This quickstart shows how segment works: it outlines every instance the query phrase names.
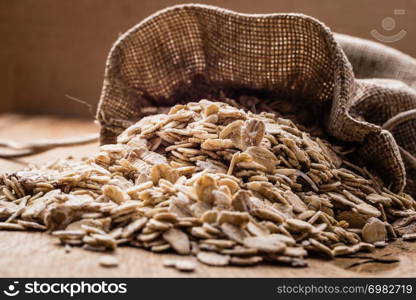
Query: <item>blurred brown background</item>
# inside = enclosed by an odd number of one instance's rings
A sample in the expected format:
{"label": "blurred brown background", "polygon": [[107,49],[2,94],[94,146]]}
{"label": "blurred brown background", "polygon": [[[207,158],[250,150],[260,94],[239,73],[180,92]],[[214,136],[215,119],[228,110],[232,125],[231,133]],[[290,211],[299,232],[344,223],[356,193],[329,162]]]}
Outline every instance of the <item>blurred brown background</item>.
{"label": "blurred brown background", "polygon": [[[86,107],[69,99],[64,95],[69,95],[83,100],[96,106],[100,93],[103,76],[105,60],[112,44],[120,34],[149,15],[164,7],[190,1],[146,0],[0,0],[0,36],[2,40],[0,50],[0,113],[11,112],[68,116],[91,117]],[[314,16],[328,25],[334,31],[375,40],[369,33],[374,29],[389,36],[403,29],[407,31],[407,35],[402,39],[389,45],[416,57],[416,43],[414,42],[416,30],[416,0],[383,1],[377,0],[259,0],[253,1],[243,0],[196,1],[248,13],[297,12]],[[381,21],[387,17],[393,17],[396,23],[395,29],[387,32],[382,28]],[[394,15],[394,9],[405,9],[405,15]]]}

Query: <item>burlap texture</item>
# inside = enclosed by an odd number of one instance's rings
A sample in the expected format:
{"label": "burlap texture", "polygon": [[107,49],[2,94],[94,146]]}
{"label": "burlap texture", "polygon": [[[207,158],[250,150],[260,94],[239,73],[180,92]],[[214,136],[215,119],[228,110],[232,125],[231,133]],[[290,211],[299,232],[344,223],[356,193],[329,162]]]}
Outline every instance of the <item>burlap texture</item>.
{"label": "burlap texture", "polygon": [[[279,96],[296,101],[307,100],[326,107],[326,126],[329,133],[340,140],[357,143],[359,155],[367,165],[375,169],[387,184],[396,192],[403,191],[406,180],[406,170],[397,145],[416,155],[416,121],[403,122],[391,133],[381,128],[382,124],[396,114],[416,107],[416,91],[409,86],[416,87],[416,60],[388,48],[345,36],[337,36],[345,51],[341,48],[334,35],[325,25],[313,18],[298,14],[247,15],[209,6],[188,4],[171,7],[156,13],[135,26],[118,39],[111,50],[106,66],[105,78],[97,115],[101,128],[101,144],[112,143],[120,132],[140,117],[141,107],[152,105],[172,105],[182,98],[197,100],[207,91],[214,93],[225,87],[272,91]],[[358,78],[389,78],[389,80]],[[409,65],[415,69],[409,72]]]}

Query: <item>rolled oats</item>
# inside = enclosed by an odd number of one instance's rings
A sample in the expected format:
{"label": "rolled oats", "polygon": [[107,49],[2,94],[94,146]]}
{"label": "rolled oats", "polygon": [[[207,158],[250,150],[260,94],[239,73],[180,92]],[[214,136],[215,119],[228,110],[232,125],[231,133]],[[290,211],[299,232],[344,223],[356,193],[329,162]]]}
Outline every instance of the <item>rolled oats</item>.
{"label": "rolled oats", "polygon": [[364,227],[363,226],[362,233],[363,239],[364,241],[369,243],[382,242],[386,240],[387,236],[387,232],[385,224],[383,222],[376,218],[372,217],[368,221]]}
{"label": "rolled oats", "polygon": [[186,255],[190,253],[190,242],[188,236],[182,231],[178,229],[174,228],[167,230],[163,235],[163,238],[167,241],[178,254]]}
{"label": "rolled oats", "polygon": [[242,266],[250,265],[254,265],[259,263],[264,259],[260,256],[242,257],[236,256],[232,256],[230,259],[230,264],[239,265],[244,265]]}
{"label": "rolled oats", "polygon": [[102,255],[99,260],[99,264],[104,267],[110,268],[117,267],[119,263],[117,257],[110,255]]}
{"label": "rolled oats", "polygon": [[279,239],[277,239],[272,236],[262,236],[260,237],[249,237],[245,238],[243,242],[246,247],[250,248],[254,248],[264,252],[271,253],[281,253],[285,251],[286,245]]}
{"label": "rolled oats", "polygon": [[216,253],[212,252],[200,251],[197,255],[197,259],[201,262],[207,265],[214,266],[225,266],[229,264],[230,260],[230,256]]}
{"label": "rolled oats", "polygon": [[[330,257],[371,250],[398,236],[406,240],[415,239],[416,225],[416,202],[409,195],[393,193],[383,186],[381,181],[366,169],[345,160],[341,146],[332,146],[322,139],[313,137],[292,121],[281,117],[270,108],[267,113],[254,113],[247,111],[235,101],[225,98],[223,103],[206,100],[176,105],[169,109],[147,108],[147,112],[159,114],[146,116],[119,135],[117,144],[101,146],[98,154],[84,161],[58,160],[40,168],[14,172],[0,177],[0,230],[48,230],[65,245],[80,246],[92,251],[110,251],[122,243],[156,252],[171,251],[184,255],[194,255],[203,263],[215,266],[256,264],[264,260],[299,267],[306,266],[305,258],[311,251]],[[191,261],[178,261],[170,264],[181,271],[192,271],[195,267]],[[100,259],[103,265],[115,266],[114,257]]]}

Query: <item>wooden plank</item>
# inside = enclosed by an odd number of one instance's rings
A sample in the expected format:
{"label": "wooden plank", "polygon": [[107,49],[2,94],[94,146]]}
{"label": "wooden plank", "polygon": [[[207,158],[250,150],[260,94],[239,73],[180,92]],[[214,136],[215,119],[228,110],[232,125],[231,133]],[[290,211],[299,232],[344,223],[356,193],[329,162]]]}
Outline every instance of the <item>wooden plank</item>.
{"label": "wooden plank", "polygon": [[[71,253],[66,253],[64,247],[58,244],[57,240],[46,233],[30,232],[10,232],[0,231],[0,277],[180,277],[184,276],[189,277],[355,277],[359,276],[402,277],[416,277],[416,244],[398,241],[383,249],[376,250],[373,254],[366,253],[362,255],[382,257],[396,257],[400,259],[400,263],[367,263],[351,267],[355,263],[364,262],[369,259],[338,258],[331,261],[315,258],[308,259],[310,266],[306,268],[296,269],[285,266],[265,265],[244,268],[238,267],[215,268],[198,264],[196,272],[190,274],[178,272],[172,269],[163,267],[163,259],[173,257],[173,254],[156,254],[140,249],[129,247],[121,247],[115,251],[120,263],[119,267],[111,269],[100,267],[98,261],[101,253],[90,252],[77,248],[72,248]],[[13,139],[22,141],[31,139],[67,137],[95,132],[98,128],[92,122],[35,117],[30,118],[10,115],[0,118],[0,139]],[[41,164],[70,155],[80,158],[85,155],[90,155],[99,149],[97,144],[57,149],[38,155],[19,159],[14,161],[0,160],[0,172],[17,170],[31,163]]]}

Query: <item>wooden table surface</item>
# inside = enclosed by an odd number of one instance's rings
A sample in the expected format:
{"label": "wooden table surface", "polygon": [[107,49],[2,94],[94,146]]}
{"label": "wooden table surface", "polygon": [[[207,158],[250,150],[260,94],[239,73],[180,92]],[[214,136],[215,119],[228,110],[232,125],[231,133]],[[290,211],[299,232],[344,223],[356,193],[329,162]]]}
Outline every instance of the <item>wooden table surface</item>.
{"label": "wooden table surface", "polygon": [[[317,258],[308,258],[309,267],[298,269],[277,265],[261,265],[253,267],[228,267],[222,268],[208,267],[198,263],[196,271],[190,274],[180,273],[172,269],[163,267],[162,262],[164,258],[173,257],[173,254],[156,254],[140,249],[128,247],[120,247],[114,253],[120,261],[118,268],[107,269],[99,266],[98,261],[102,254],[83,250],[78,248],[72,248],[70,252],[66,253],[64,247],[58,244],[56,239],[45,233],[31,232],[14,232],[0,231],[0,277],[180,277],[184,276],[197,277],[369,277],[416,277],[416,243],[403,242],[399,240],[382,249],[377,249],[372,253],[365,253],[359,254],[371,258],[340,258],[330,261]],[[91,121],[65,120],[48,117],[27,117],[15,115],[2,115],[0,119],[0,139],[13,139],[17,141],[26,141],[44,138],[56,138],[67,137],[97,132],[99,127]],[[0,159],[0,173],[24,168],[31,164],[40,164],[71,155],[78,158],[95,153],[98,148],[98,143],[87,145],[55,149],[45,153],[29,157],[12,160],[6,160]],[[396,258],[400,262],[393,262]],[[373,260],[378,257],[378,261]]]}

